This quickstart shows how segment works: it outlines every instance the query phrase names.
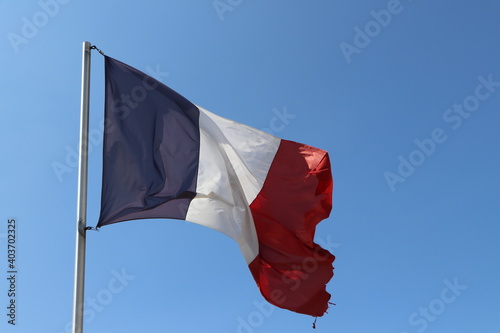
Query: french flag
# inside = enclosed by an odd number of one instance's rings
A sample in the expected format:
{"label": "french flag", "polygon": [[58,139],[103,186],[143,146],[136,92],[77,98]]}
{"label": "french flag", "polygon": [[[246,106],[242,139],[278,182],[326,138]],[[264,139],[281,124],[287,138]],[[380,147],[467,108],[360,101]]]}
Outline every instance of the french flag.
{"label": "french flag", "polygon": [[152,218],[165,218],[185,220],[218,230],[236,241],[263,296],[271,303],[282,308],[316,317],[321,316],[327,311],[330,298],[325,286],[333,275],[334,256],[314,242],[315,227],[320,221],[328,217],[332,207],[333,184],[328,152],[306,145],[280,139],[264,132],[218,116],[192,103],[168,87],[144,73],[110,57],[105,56],[105,131],[103,153],[103,181],[100,218],[97,227],[129,220]]}

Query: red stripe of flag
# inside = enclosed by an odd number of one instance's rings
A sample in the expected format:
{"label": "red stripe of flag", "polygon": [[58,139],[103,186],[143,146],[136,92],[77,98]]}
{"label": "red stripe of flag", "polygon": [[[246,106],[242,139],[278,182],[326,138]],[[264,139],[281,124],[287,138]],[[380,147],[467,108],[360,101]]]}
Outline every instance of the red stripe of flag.
{"label": "red stripe of flag", "polygon": [[313,147],[289,141],[282,140],[263,187],[259,194],[250,206],[255,224],[259,243],[259,254],[251,263],[249,267],[263,295],[268,301],[276,306],[312,316],[321,316],[326,312],[331,295],[326,290],[326,285],[333,275],[333,266],[334,256],[314,243],[315,226],[322,220],[328,217],[332,207],[332,199],[333,181],[331,175],[329,156],[327,152]]}

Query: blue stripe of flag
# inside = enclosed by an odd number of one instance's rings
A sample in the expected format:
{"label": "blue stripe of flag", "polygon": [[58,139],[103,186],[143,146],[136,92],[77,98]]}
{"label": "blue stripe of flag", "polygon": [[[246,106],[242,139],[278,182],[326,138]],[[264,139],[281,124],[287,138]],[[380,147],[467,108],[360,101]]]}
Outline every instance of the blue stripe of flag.
{"label": "blue stripe of flag", "polygon": [[200,141],[199,124],[199,110],[195,105],[165,85],[144,73],[106,55],[105,62],[105,135],[103,151],[103,182],[100,218],[97,227],[130,219],[153,218],[161,217],[166,218],[184,219],[191,200],[195,195],[199,160]]}

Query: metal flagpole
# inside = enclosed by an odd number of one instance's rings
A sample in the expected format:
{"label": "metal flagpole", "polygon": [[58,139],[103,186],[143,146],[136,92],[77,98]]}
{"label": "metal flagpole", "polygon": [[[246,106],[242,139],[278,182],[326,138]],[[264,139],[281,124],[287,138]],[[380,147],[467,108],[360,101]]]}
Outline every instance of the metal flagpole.
{"label": "metal flagpole", "polygon": [[85,260],[86,224],[87,188],[88,160],[88,132],[89,110],[89,96],[91,44],[88,42],[83,42],[82,67],[81,113],[79,162],[78,183],[78,197],[77,216],[76,239],[75,270],[73,320],[73,333],[83,333],[84,292]]}

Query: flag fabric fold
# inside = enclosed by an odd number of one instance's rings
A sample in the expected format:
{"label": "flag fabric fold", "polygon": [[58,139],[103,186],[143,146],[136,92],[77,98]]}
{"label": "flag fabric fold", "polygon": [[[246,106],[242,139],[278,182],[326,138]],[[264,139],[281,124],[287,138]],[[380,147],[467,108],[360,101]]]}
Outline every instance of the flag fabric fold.
{"label": "flag fabric fold", "polygon": [[185,220],[218,230],[236,241],[263,296],[272,304],[293,311],[314,316],[321,316],[327,311],[330,295],[326,290],[326,285],[333,275],[334,256],[314,242],[315,227],[320,221],[328,217],[331,210],[333,185],[328,152],[295,142],[280,139],[248,126],[218,116],[192,103],[160,82],[134,68],[105,55],[105,129],[103,153],[103,177],[101,211],[97,227],[129,220],[151,218],[168,218]]}

